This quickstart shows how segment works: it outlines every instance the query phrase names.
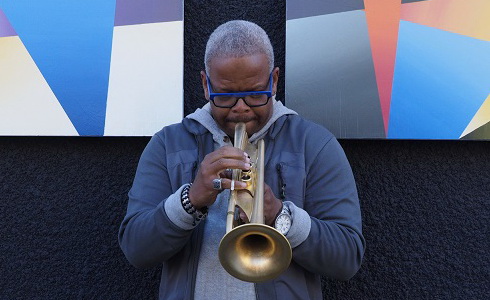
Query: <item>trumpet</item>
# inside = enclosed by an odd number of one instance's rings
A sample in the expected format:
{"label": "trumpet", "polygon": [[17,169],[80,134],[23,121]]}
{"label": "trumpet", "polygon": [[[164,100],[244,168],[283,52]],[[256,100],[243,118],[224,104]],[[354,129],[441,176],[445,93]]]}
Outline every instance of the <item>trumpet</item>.
{"label": "trumpet", "polygon": [[[261,282],[275,278],[287,269],[291,261],[292,253],[290,244],[286,237],[274,228],[265,224],[264,213],[264,161],[265,143],[261,138],[256,145],[249,143],[245,123],[238,123],[235,128],[234,146],[249,154],[251,162],[251,167],[248,171],[233,169],[231,178],[236,181],[244,181],[247,185],[246,189],[240,190],[231,190],[226,221],[226,233],[219,244],[219,260],[225,270],[231,275],[241,280],[254,283]],[[246,223],[240,220],[239,213],[240,208],[250,221]]]}

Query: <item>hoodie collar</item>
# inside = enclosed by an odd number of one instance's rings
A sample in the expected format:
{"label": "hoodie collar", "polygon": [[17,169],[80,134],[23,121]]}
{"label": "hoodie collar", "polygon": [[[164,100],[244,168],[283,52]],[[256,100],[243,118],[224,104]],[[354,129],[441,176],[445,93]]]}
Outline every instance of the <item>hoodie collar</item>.
{"label": "hoodie collar", "polygon": [[[217,124],[214,120],[211,114],[211,109],[209,102],[201,108],[198,108],[194,113],[190,114],[185,118],[191,119],[196,121],[206,128],[213,136],[213,140],[221,146],[225,145],[229,139],[225,133],[219,128]],[[271,117],[265,125],[265,126],[255,133],[249,139],[250,143],[254,143],[258,140],[263,138],[274,123],[281,117],[285,115],[298,115],[295,111],[288,108],[282,104],[282,102],[275,100],[275,96],[273,96],[272,101],[274,101],[273,108],[273,112]]]}

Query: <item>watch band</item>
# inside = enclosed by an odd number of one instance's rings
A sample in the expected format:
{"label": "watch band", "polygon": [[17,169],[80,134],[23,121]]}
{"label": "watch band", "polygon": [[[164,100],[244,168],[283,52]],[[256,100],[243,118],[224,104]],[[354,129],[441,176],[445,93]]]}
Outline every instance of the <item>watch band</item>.
{"label": "watch band", "polygon": [[283,206],[280,212],[276,217],[275,221],[274,222],[274,228],[278,230],[281,234],[286,235],[289,231],[292,224],[292,219],[291,212],[288,205],[284,203],[283,202]]}
{"label": "watch band", "polygon": [[284,213],[289,215],[291,218],[291,212],[288,205],[284,203],[283,204],[282,208],[276,216],[276,220],[279,215]]}

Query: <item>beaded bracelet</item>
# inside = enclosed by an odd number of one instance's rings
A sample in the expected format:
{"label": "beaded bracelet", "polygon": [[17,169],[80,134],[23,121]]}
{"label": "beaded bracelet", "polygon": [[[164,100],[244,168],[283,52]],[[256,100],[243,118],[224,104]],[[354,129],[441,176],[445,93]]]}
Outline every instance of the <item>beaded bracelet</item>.
{"label": "beaded bracelet", "polygon": [[194,220],[193,224],[194,226],[199,222],[206,217],[208,212],[208,208],[204,207],[200,210],[195,208],[190,201],[189,196],[189,191],[192,184],[193,183],[190,183],[185,186],[182,190],[181,195],[181,202],[184,209],[188,214],[194,215]]}

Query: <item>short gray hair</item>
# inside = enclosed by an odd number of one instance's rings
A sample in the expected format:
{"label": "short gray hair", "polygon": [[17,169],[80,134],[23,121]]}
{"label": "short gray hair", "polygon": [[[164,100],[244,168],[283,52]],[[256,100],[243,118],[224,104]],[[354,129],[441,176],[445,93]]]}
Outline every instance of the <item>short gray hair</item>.
{"label": "short gray hair", "polygon": [[234,20],[225,23],[216,28],[209,38],[206,47],[204,60],[206,73],[209,73],[209,64],[212,59],[219,57],[225,58],[234,57],[240,57],[258,54],[264,54],[267,56],[269,65],[269,72],[272,72],[274,65],[274,54],[272,45],[266,32],[261,27],[254,23],[242,20]]}

